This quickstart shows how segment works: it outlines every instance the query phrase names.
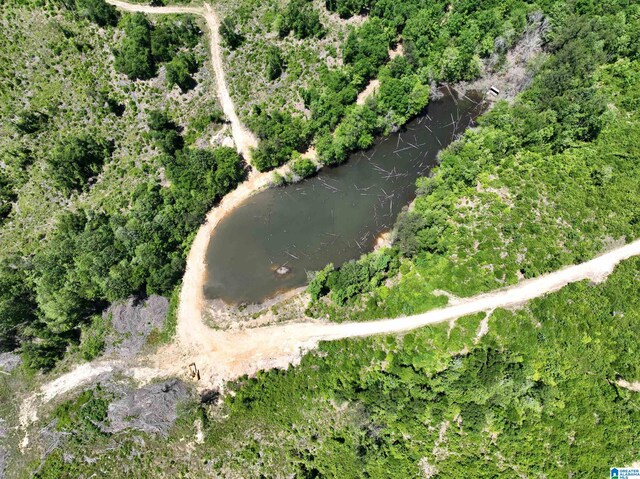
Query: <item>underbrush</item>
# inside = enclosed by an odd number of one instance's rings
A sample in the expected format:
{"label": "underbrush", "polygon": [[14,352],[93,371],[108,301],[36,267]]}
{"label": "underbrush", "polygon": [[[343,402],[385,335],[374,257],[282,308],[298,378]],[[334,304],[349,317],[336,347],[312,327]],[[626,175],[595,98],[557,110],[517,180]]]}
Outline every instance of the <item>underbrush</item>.
{"label": "underbrush", "polygon": [[[598,32],[592,24],[600,20],[583,18],[557,41],[561,44],[530,88],[511,105],[500,103],[478,120],[479,127],[468,132],[440,154],[440,163],[431,177],[418,180],[418,196],[411,211],[400,215],[395,228],[393,249],[406,259],[403,273],[388,287],[377,282],[364,284],[359,278],[326,284],[323,308],[310,308],[331,317],[369,318],[418,313],[439,304],[428,300],[433,290],[444,290],[457,296],[465,297],[508,285],[590,259],[606,249],[640,237],[638,190],[640,171],[634,159],[640,151],[640,121],[637,94],[640,66],[635,45],[614,54],[593,47],[596,35],[607,36],[606,30]],[[347,265],[347,269],[366,267],[370,260],[365,256],[355,265]],[[638,22],[631,21],[626,26],[631,32]],[[394,276],[394,270],[388,268],[387,275]]]}

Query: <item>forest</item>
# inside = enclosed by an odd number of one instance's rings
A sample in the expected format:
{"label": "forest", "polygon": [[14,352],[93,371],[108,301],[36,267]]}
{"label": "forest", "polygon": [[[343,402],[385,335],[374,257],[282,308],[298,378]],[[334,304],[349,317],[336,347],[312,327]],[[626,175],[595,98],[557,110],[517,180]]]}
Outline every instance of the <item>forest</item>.
{"label": "forest", "polygon": [[[0,294],[2,322],[5,326],[2,344],[10,347],[15,339],[16,320],[28,323],[20,332],[23,336],[22,351],[25,364],[33,369],[46,369],[52,367],[65,350],[69,342],[77,339],[79,325],[110,303],[135,295],[158,294],[168,296],[181,280],[188,244],[184,239],[193,235],[216,200],[234,187],[244,177],[244,168],[241,160],[233,148],[222,147],[215,149],[178,150],[161,158],[172,186],[168,189],[152,182],[140,185],[131,196],[131,203],[127,212],[107,214],[86,210],[66,213],[57,218],[55,227],[46,244],[31,259],[29,267],[15,271],[4,279],[8,284]],[[16,306],[24,310],[21,316],[14,315]],[[25,283],[34,285],[30,292]]]}
{"label": "forest", "polygon": [[[309,311],[340,321],[347,319],[360,320],[417,313],[446,303],[446,297],[434,295],[433,290],[446,290],[457,296],[468,296],[500,287],[589,259],[612,243],[629,241],[640,236],[639,202],[640,169],[634,160],[640,152],[640,113],[637,102],[640,70],[638,43],[634,38],[640,38],[637,5],[601,13],[566,16],[565,23],[558,26],[548,44],[550,56],[532,84],[512,105],[500,103],[478,120],[478,125],[440,154],[440,163],[431,176],[418,180],[418,197],[412,211],[401,213],[395,228],[393,248],[376,254],[370,254],[335,271],[331,266],[316,277],[309,287],[315,301]],[[389,289],[383,282],[400,274],[400,282]]]}
{"label": "forest", "polygon": [[[624,261],[604,284],[575,283],[515,311],[495,310],[488,319],[488,333],[477,337],[484,313],[459,319],[453,327],[446,324],[423,328],[404,335],[334,341],[321,344],[320,349],[304,356],[300,365],[284,370],[273,370],[233,382],[221,406],[187,404],[166,438],[133,431],[110,434],[95,426],[104,424],[109,393],[98,387],[57,406],[58,430],[72,432],[64,453],[58,448],[38,466],[38,478],[87,478],[102,470],[124,470],[132,477],[252,477],[411,478],[464,476],[482,478],[516,475],[530,477],[600,477],[608,475],[610,464],[632,464],[640,439],[635,426],[640,420],[640,395],[618,385],[619,379],[640,377],[640,369],[635,357],[640,316],[640,299],[637,293],[640,259]],[[203,421],[205,440],[187,452],[183,439],[194,434],[194,421]],[[95,454],[96,462],[83,461],[88,450]]]}
{"label": "forest", "polygon": [[[204,131],[222,122],[218,105],[184,93],[195,86],[194,77],[202,54],[199,49],[202,31],[191,16],[160,17],[152,22],[143,15],[121,14],[101,0],[80,0],[42,5],[37,2],[11,5],[3,14],[3,24],[12,26],[13,37],[2,41],[2,65],[15,65],[14,69],[2,68],[3,76],[14,70],[13,78],[4,78],[2,117],[1,169],[2,229],[0,236],[0,351],[20,349],[26,369],[51,369],[102,310],[112,303],[132,296],[171,295],[182,278],[186,253],[193,235],[214,203],[245,177],[245,163],[233,149],[225,147],[196,148],[193,143]],[[139,80],[153,80],[162,65],[168,84],[153,88]],[[20,56],[30,48],[51,63],[43,66]],[[164,99],[174,83],[182,92],[173,102]],[[126,75],[115,84],[111,79],[114,71]],[[104,55],[112,41],[114,61]],[[214,82],[198,73],[199,81]],[[33,96],[22,96],[25,87]]]}
{"label": "forest", "polygon": [[[371,319],[420,312],[448,302],[437,290],[466,297],[589,259],[606,248],[638,238],[640,230],[640,5],[627,1],[440,1],[328,0],[323,6],[295,0],[278,7],[265,28],[275,49],[263,49],[259,67],[267,83],[288,89],[299,58],[290,56],[290,39],[301,47],[337,38],[327,18],[364,18],[344,30],[335,68],[321,67],[298,94],[308,114],[303,115],[278,102],[247,105],[247,123],[261,140],[253,159],[263,171],[293,159],[295,174],[312,175],[314,166],[298,156],[312,144],[325,165],[340,164],[352,150],[370,147],[375,136],[399,127],[427,105],[435,84],[476,78],[486,57],[506,54],[539,11],[549,20],[540,70],[531,85],[511,104],[500,102],[444,152],[432,176],[420,179],[415,206],[398,217],[393,245],[338,268],[330,264],[311,280],[309,313],[337,321]],[[94,477],[109,469],[134,477],[392,477],[604,477],[611,466],[637,462],[640,395],[621,386],[620,380],[638,381],[637,343],[640,314],[640,259],[624,261],[604,283],[579,282],[514,310],[498,310],[400,335],[328,342],[287,370],[269,370],[231,382],[221,404],[193,402],[182,405],[176,425],[164,437],[135,431],[107,432],[103,427],[114,392],[98,386],[54,406],[49,427],[64,435],[64,447],[22,466],[24,474],[43,478]],[[207,210],[244,178],[246,164],[231,148],[195,146],[200,133],[221,118],[215,103],[198,110],[190,101],[200,40],[155,41],[153,35],[175,35],[142,16],[119,15],[101,3],[87,0],[72,4],[46,4],[60,15],[48,20],[36,2],[1,13],[12,37],[0,42],[1,80],[12,88],[1,97],[1,125],[0,349],[20,348],[26,369],[50,369],[79,338],[82,328],[111,302],[133,295],[174,294],[183,272],[186,251]],[[222,36],[237,61],[255,40],[248,0],[222,22]],[[53,59],[69,75],[75,71],[80,87],[71,87],[57,69],[38,78],[12,41]],[[157,100],[167,92],[148,85],[162,68],[181,91],[175,104]],[[379,94],[361,106],[353,103],[372,77],[381,80]],[[0,409],[9,411],[9,377],[0,376]],[[52,36],[48,43],[26,35],[33,22]],[[112,64],[95,39],[115,42]],[[18,93],[27,88],[44,92],[23,104]],[[388,50],[400,41],[406,55],[389,60]],[[93,78],[109,77],[118,68],[118,82],[94,83]],[[203,442],[185,442],[185,437],[197,437],[196,422],[202,426]],[[77,107],[84,91],[91,92],[91,104]],[[87,66],[70,60],[84,51]],[[231,79],[242,96],[242,76]],[[158,45],[173,45],[170,52],[159,52]],[[8,79],[10,61],[18,66]]]}
{"label": "forest", "polygon": [[[399,217],[393,247],[335,270],[331,265],[317,275],[309,287],[313,300],[308,312],[337,320],[373,318],[420,312],[447,302],[432,291],[444,288],[461,297],[498,287],[592,257],[609,241],[627,240],[638,236],[638,195],[622,194],[637,188],[639,171],[634,162],[624,161],[637,153],[637,113],[633,86],[638,84],[638,5],[612,4],[606,7],[539,5],[517,0],[492,3],[459,2],[449,11],[442,2],[423,8],[409,1],[394,9],[382,2],[358,6],[329,2],[326,7],[342,16],[368,11],[367,20],[348,31],[342,46],[343,67],[325,70],[316,83],[301,92],[310,114],[308,118],[270,105],[255,106],[249,125],[261,140],[252,160],[257,169],[275,168],[314,144],[323,163],[333,165],[344,161],[350,151],[369,147],[376,135],[403,124],[427,105],[433,83],[475,78],[479,60],[490,54],[503,54],[526,28],[529,15],[541,8],[553,16],[554,28],[545,34],[549,57],[533,84],[513,105],[499,104],[479,121],[479,127],[441,154],[441,164],[433,177],[420,180],[415,210]],[[181,129],[161,108],[146,111],[148,139],[157,152],[156,166],[163,170],[170,187],[162,187],[161,181],[138,181],[126,199],[126,208],[94,208],[90,203],[57,214],[45,241],[24,250],[11,248],[2,256],[0,306],[0,344],[6,351],[20,345],[28,366],[48,369],[80,335],[78,327],[111,302],[135,294],[169,294],[180,281],[189,240],[209,207],[244,176],[241,161],[230,149],[198,150],[185,145]],[[201,33],[193,20],[167,17],[152,23],[142,14],[124,15],[97,1],[87,1],[59,6],[66,14],[103,27],[122,30],[113,66],[133,80],[154,77],[158,64],[165,64],[167,81],[187,91],[198,63],[191,52]],[[57,141],[44,159],[45,179],[63,197],[87,194],[94,179],[114,157],[115,141],[98,131],[75,131]],[[3,209],[6,218],[25,180],[25,168],[35,160],[25,146],[4,150]],[[300,15],[313,7],[290,3],[277,18],[279,37],[315,38],[325,35],[316,14]],[[51,114],[46,108],[20,111],[13,129],[26,140],[44,130]],[[232,49],[244,47],[241,22],[230,17],[221,26],[221,35]],[[379,94],[363,105],[352,105],[358,92],[374,76],[381,81]],[[103,88],[107,116],[122,116],[123,104]],[[309,176],[315,168],[300,159],[294,163],[297,176]],[[407,54],[389,61],[387,50],[400,40]],[[287,67],[277,48],[271,52],[276,70]],[[206,178],[206,188],[192,189],[198,178]],[[401,281],[389,288],[384,282],[399,275]]]}
{"label": "forest", "polygon": [[[283,10],[268,3],[267,11],[257,18],[250,16],[251,7],[260,12],[251,0],[245,0],[225,18],[221,33],[237,62],[245,54],[253,59],[258,51],[264,52],[266,78],[260,83],[255,76],[247,77],[238,69],[251,66],[231,64],[231,82],[237,91],[258,93],[255,88],[272,91],[276,85],[283,96],[268,95],[268,101],[257,103],[242,92],[239,104],[253,105],[245,115],[247,123],[257,132],[263,132],[254,163],[259,170],[271,169],[290,160],[292,151],[304,152],[312,143],[316,148],[319,158],[326,165],[336,165],[346,160],[350,152],[371,146],[375,136],[397,129],[425,108],[436,85],[442,82],[453,83],[478,77],[482,61],[493,55],[503,58],[525,31],[531,15],[546,6],[522,0],[503,2],[443,1],[431,2],[427,8],[422,1],[325,2],[327,10],[319,16],[307,2],[290,1]],[[342,40],[333,39],[332,24],[326,14],[336,12],[345,17],[366,12],[366,19],[342,33]],[[364,105],[355,105],[356,97],[374,77],[380,81],[380,93]],[[339,66],[331,68],[321,61],[316,67],[314,55],[339,58]],[[297,65],[311,69],[306,75],[287,71],[287,65]],[[389,50],[401,45],[405,54],[390,59]],[[264,39],[272,29],[278,31],[278,40],[271,42]],[[297,40],[295,48],[290,45],[289,37]],[[256,20],[261,31],[254,31]],[[291,98],[297,99],[295,106],[290,104]]]}

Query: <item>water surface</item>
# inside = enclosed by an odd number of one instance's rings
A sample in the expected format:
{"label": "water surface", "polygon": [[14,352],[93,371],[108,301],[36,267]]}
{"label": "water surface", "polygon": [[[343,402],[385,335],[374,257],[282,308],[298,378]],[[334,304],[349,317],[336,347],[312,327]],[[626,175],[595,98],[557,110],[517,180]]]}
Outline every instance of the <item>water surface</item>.
{"label": "water surface", "polygon": [[[453,99],[450,95],[432,102],[424,115],[409,123],[404,130],[381,139],[371,149],[351,155],[347,163],[334,168],[325,168],[315,177],[287,187],[269,189],[252,196],[220,222],[212,235],[207,254],[207,280],[205,286],[205,296],[210,299],[220,298],[228,304],[255,303],[306,283],[308,271],[317,271],[332,261],[337,266],[372,250],[377,236],[392,227],[398,214],[415,196],[415,179],[427,175],[436,162],[437,152],[448,144],[469,125],[481,110],[476,98]],[[279,275],[275,270],[282,266],[289,268],[289,274]]]}

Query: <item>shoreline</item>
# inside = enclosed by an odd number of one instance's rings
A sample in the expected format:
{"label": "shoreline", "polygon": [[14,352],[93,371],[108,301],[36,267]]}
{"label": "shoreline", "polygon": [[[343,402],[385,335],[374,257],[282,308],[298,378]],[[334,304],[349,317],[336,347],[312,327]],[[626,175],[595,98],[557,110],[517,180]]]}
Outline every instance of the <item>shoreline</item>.
{"label": "shoreline", "polygon": [[[243,202],[254,194],[269,186],[274,173],[283,175],[291,171],[288,163],[270,171],[261,173],[252,169],[247,180],[238,185],[236,189],[225,196],[218,205],[209,212],[203,225],[199,228],[188,254],[183,279],[178,310],[176,331],[178,340],[186,345],[201,343],[199,336],[206,337],[211,330],[205,323],[203,316],[204,310],[209,300],[203,295],[207,276],[206,254],[211,236],[217,224]],[[510,92],[519,92],[527,87],[529,76],[524,74],[530,61],[541,52],[540,24],[529,26],[522,40],[506,53],[506,67],[495,71],[490,64],[490,60],[485,64],[481,77],[471,82],[462,82],[452,85],[444,84],[439,88],[446,88],[455,97],[463,97],[474,88],[483,95],[482,101],[488,103],[487,112],[500,98],[511,102],[516,95]],[[506,94],[492,96],[488,91],[493,84],[498,84]],[[301,156],[308,158],[315,156],[315,151],[311,148]],[[318,171],[322,170],[324,166],[316,161]],[[276,302],[270,304],[274,306],[280,303]],[[371,95],[376,90],[371,89]],[[410,209],[413,201],[408,205]],[[288,294],[291,290],[282,293]]]}
{"label": "shoreline", "polygon": [[[208,213],[205,221],[196,234],[186,261],[187,266],[184,274],[178,310],[178,337],[186,343],[190,342],[191,330],[203,334],[194,323],[227,324],[229,315],[233,315],[238,319],[242,319],[244,315],[242,304],[229,304],[218,298],[206,298],[204,291],[208,276],[208,265],[206,261],[206,255],[212,235],[219,222],[253,195],[274,185],[272,180],[275,174],[283,176],[292,171],[288,162],[278,168],[260,173],[253,169],[246,180],[238,185],[236,189],[229,193]],[[250,303],[247,307],[262,310],[275,306],[305,291],[306,285],[278,292],[258,303]],[[377,234],[373,245],[369,253],[390,246],[393,232],[392,228]],[[438,90],[446,89],[453,98],[462,98],[465,94],[453,86],[443,85]],[[312,147],[301,156],[313,159],[316,150]],[[326,165],[317,162],[317,173],[324,169]],[[413,200],[405,206],[411,208]],[[478,104],[485,103],[483,98]],[[185,329],[179,328],[184,323]],[[210,316],[205,319],[205,313]]]}

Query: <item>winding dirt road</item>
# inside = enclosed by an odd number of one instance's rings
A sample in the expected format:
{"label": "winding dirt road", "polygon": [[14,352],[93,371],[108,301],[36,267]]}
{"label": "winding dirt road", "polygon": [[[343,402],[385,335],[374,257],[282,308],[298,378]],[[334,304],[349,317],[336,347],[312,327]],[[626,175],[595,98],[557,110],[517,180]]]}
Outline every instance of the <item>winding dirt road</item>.
{"label": "winding dirt road", "polygon": [[[464,299],[450,306],[413,316],[367,322],[339,324],[305,320],[238,331],[216,331],[209,328],[202,319],[203,285],[206,268],[205,254],[212,231],[224,216],[252,194],[268,185],[272,174],[252,172],[248,179],[225,197],[217,208],[212,210],[197,234],[189,254],[181,293],[176,338],[172,344],[162,348],[152,357],[138,359],[136,364],[127,364],[120,360],[108,361],[102,360],[82,365],[42,386],[39,391],[25,400],[20,411],[20,423],[24,428],[36,419],[39,405],[82,385],[88,384],[103,375],[118,372],[143,382],[160,377],[185,376],[187,365],[193,362],[198,366],[202,379],[198,384],[200,389],[221,387],[225,381],[247,374],[253,374],[258,370],[297,364],[304,352],[316,347],[320,341],[385,334],[396,334],[433,324],[454,320],[465,315],[523,304],[532,299],[560,289],[570,283],[587,279],[597,283],[603,281],[620,261],[640,254],[640,240],[615,249],[580,265],[576,265],[490,293]],[[220,50],[217,17],[209,6],[199,7],[180,6],[158,7],[130,4],[116,0],[106,0],[111,4],[128,11],[157,14],[186,13],[203,15],[211,32],[210,41],[212,61],[216,72],[218,91],[225,113],[231,121],[234,140],[239,151],[247,157],[256,140],[241,123],[237,116],[225,82]],[[28,441],[25,435],[25,447]]]}
{"label": "winding dirt road", "polygon": [[[412,316],[366,322],[336,324],[318,321],[299,321],[237,331],[213,331],[203,323],[191,330],[179,325],[176,344],[159,353],[153,362],[155,369],[161,369],[171,357],[176,358],[176,353],[183,358],[182,369],[190,362],[196,362],[201,371],[203,388],[219,385],[226,380],[253,373],[260,369],[279,367],[297,363],[303,352],[315,348],[320,341],[385,334],[395,334],[430,325],[453,320],[470,314],[521,305],[530,300],[558,290],[570,283],[588,279],[597,284],[604,280],[619,262],[640,254],[640,239],[615,249],[584,263],[567,267],[555,272],[532,279],[523,281],[511,287],[460,300],[453,305]],[[195,325],[196,321],[188,320],[184,324]],[[179,318],[180,323],[187,318]]]}
{"label": "winding dirt road", "polygon": [[178,6],[156,7],[145,5],[132,4],[117,0],[105,0],[112,5],[127,12],[139,12],[149,14],[193,14],[201,16],[205,19],[209,32],[209,43],[211,59],[216,79],[217,93],[223,110],[231,125],[233,139],[238,152],[249,162],[251,157],[251,149],[256,147],[258,142],[256,138],[242,123],[237,115],[234,104],[228,90],[224,69],[220,44],[219,27],[219,18],[209,4],[205,3],[203,7],[191,6]]}
{"label": "winding dirt road", "polygon": [[158,351],[153,357],[139,360],[137,365],[126,365],[120,361],[99,361],[82,365],[41,387],[40,391],[24,401],[20,413],[21,426],[26,427],[37,418],[38,405],[74,388],[86,384],[104,374],[117,371],[144,383],[157,377],[185,376],[187,365],[195,361],[203,379],[197,384],[201,390],[223,386],[224,382],[260,370],[297,364],[303,353],[316,347],[320,341],[369,336],[380,334],[395,334],[430,325],[454,320],[465,315],[522,305],[530,300],[558,290],[570,283],[588,279],[597,284],[604,280],[621,261],[640,254],[640,239],[578,265],[570,266],[549,274],[521,282],[511,287],[461,300],[453,305],[412,316],[366,322],[337,324],[318,321],[300,321],[238,331],[216,331],[209,328],[199,319],[180,317],[176,341]]}

